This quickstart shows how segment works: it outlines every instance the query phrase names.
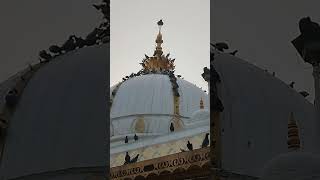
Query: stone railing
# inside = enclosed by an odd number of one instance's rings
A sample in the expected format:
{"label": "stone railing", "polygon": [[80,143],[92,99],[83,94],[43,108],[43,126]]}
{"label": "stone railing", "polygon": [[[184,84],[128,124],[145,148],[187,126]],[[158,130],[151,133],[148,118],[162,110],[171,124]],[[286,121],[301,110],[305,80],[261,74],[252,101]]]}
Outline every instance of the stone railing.
{"label": "stone railing", "polygon": [[146,177],[149,175],[159,175],[164,172],[173,172],[178,169],[188,170],[189,167],[193,166],[202,167],[206,164],[209,164],[209,159],[210,161],[209,154],[210,149],[208,146],[207,148],[195,149],[197,150],[183,152],[157,158],[139,162],[131,164],[124,165],[111,168],[110,175],[112,180],[134,179],[138,176]]}

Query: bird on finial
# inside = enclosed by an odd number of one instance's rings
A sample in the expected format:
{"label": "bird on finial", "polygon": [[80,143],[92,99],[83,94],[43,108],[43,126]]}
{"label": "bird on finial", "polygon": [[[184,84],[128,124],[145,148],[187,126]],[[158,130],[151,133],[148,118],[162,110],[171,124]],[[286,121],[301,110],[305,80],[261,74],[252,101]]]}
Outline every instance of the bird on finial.
{"label": "bird on finial", "polygon": [[162,26],[164,24],[161,18],[160,21],[157,22],[158,26]]}

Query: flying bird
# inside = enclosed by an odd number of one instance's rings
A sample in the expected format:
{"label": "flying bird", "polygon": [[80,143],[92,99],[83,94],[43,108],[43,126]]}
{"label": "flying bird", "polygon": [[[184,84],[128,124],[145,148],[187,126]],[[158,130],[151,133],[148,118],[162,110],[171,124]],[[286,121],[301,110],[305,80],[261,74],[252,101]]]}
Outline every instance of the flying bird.
{"label": "flying bird", "polygon": [[134,140],[137,141],[138,139],[138,137],[135,133],[134,138]]}
{"label": "flying bird", "polygon": [[128,143],[128,137],[126,135],[125,139],[125,143]]}
{"label": "flying bird", "polygon": [[189,142],[191,141],[188,141],[187,146],[187,147],[191,152],[193,149],[193,145]]}
{"label": "flying bird", "polygon": [[129,156],[128,152],[126,152],[125,161],[124,165],[125,164],[131,163],[130,162],[130,158],[131,160],[130,154]]}
{"label": "flying bird", "polygon": [[139,155],[138,153],[130,162],[130,163],[134,163],[137,162]]}
{"label": "flying bird", "polygon": [[202,143],[202,146],[201,147],[203,148],[208,146],[209,144],[209,133],[206,133],[205,137]]}

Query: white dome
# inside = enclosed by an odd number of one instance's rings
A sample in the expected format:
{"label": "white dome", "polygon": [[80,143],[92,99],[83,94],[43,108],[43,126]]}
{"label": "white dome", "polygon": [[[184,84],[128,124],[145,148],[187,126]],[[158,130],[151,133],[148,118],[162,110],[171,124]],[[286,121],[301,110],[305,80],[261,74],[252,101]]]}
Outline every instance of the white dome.
{"label": "white dome", "polygon": [[[143,114],[154,114],[173,115],[174,111],[173,102],[173,95],[172,86],[168,76],[160,74],[149,74],[131,78],[120,85],[113,102],[111,112],[111,118],[121,117],[125,116]],[[209,105],[208,94],[195,85],[189,82],[179,78],[177,78],[177,82],[179,86],[178,90],[180,95],[180,115],[186,117],[190,117],[193,112],[199,109],[199,103],[201,98],[203,98],[206,107]],[[114,87],[110,88],[113,89]]]}
{"label": "white dome", "polygon": [[[117,90],[113,101],[110,114],[113,127],[114,136],[121,136],[136,133],[134,128],[137,118],[143,117],[143,126],[144,128],[143,133],[154,134],[152,135],[169,133],[170,129],[169,128],[174,116],[174,97],[171,83],[168,75],[158,74],[148,74],[131,78],[122,83]],[[192,113],[200,109],[200,99],[203,99],[205,107],[208,108],[209,103],[208,94],[195,85],[189,82],[179,78],[176,79],[179,86],[178,91],[180,95],[179,100],[179,114],[183,124],[191,117]],[[115,86],[113,86],[110,93],[111,93]]]}
{"label": "white dome", "polygon": [[268,162],[264,168],[262,172],[262,180],[309,180],[320,180],[320,157],[317,155],[309,153],[297,152],[291,152],[289,153],[281,154]]}
{"label": "white dome", "polygon": [[210,113],[208,109],[200,109],[192,113],[190,120],[191,121],[204,121],[208,119],[210,119]]}

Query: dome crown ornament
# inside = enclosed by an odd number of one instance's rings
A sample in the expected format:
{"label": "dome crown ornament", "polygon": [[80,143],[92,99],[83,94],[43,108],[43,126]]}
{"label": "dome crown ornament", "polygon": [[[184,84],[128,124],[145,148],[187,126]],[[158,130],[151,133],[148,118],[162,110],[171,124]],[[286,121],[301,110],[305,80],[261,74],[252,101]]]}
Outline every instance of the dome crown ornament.
{"label": "dome crown ornament", "polygon": [[201,96],[200,103],[200,109],[204,109],[204,103],[202,98]]}
{"label": "dome crown ornament", "polygon": [[300,143],[299,130],[295,118],[294,120],[293,111],[292,113],[291,111],[290,116],[288,123],[288,141],[287,139],[288,149],[291,151],[296,151],[300,149]]}
{"label": "dome crown ornament", "polygon": [[174,65],[174,59],[169,58],[170,54],[164,55],[162,50],[162,46],[161,46],[163,42],[162,36],[161,29],[164,23],[163,24],[162,18],[161,20],[157,22],[157,24],[159,27],[159,31],[155,41],[156,43],[156,47],[153,56],[150,57],[146,55],[141,64],[143,66],[143,70],[147,71],[149,73],[158,73],[169,72],[174,71],[175,66]]}

